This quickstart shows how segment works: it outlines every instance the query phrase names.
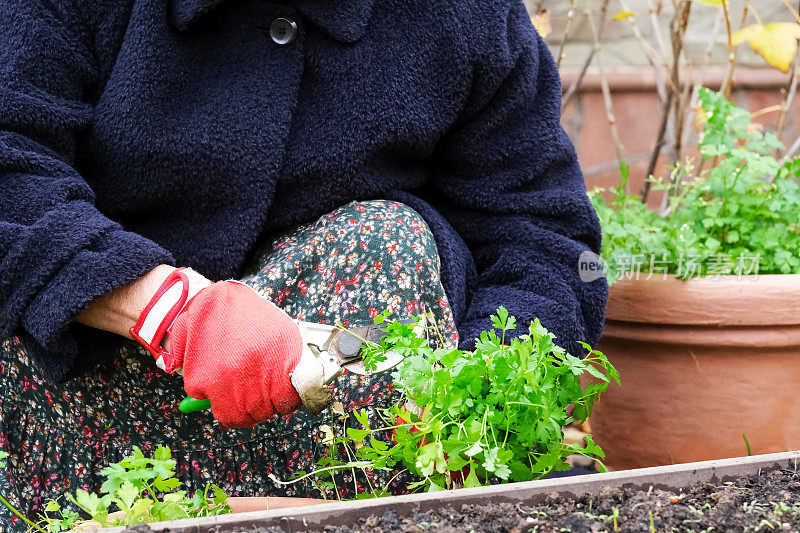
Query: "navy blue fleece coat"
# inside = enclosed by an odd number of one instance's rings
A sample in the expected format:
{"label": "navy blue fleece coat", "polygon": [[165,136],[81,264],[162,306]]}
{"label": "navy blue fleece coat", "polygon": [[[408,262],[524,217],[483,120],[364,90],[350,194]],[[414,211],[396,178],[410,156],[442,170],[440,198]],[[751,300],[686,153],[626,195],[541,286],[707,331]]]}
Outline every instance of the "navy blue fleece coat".
{"label": "navy blue fleece coat", "polygon": [[[191,266],[213,280],[236,276],[259,239],[312,220],[350,201],[383,198],[406,202],[426,219],[435,234],[442,261],[443,281],[465,344],[490,325],[488,316],[503,304],[524,324],[538,316],[566,348],[577,350],[575,341],[597,342],[601,332],[607,289],[605,281],[580,282],[577,268],[580,252],[600,249],[600,232],[572,146],[559,123],[560,84],[553,60],[529,21],[521,0],[103,0],[0,0],[0,318],[3,335],[19,335],[56,380],[106,349],[104,335],[71,322],[95,298],[137,278],[160,263]],[[269,25],[277,17],[288,17],[298,25],[298,39],[283,47],[270,39]]]}

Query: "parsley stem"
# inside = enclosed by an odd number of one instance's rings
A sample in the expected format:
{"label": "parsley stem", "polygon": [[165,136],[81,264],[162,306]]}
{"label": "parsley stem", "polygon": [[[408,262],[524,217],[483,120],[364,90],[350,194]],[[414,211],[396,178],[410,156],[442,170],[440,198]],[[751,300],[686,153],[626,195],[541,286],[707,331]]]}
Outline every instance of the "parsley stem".
{"label": "parsley stem", "polygon": [[[417,425],[412,422],[392,426],[380,427],[382,428],[369,429],[370,433],[374,433],[396,429],[403,428],[410,426],[413,427]],[[425,425],[425,427],[419,429],[424,430],[429,429],[429,425]]]}
{"label": "parsley stem", "polygon": [[[510,418],[506,412],[505,414],[507,421],[506,429],[503,441],[503,446],[507,445],[506,444],[510,429]],[[504,410],[507,410],[508,404],[508,402],[506,402],[506,406]]]}
{"label": "parsley stem", "polygon": [[159,501],[156,495],[156,491],[153,488],[146,480],[142,480],[143,483],[150,494],[154,502],[159,502]]}
{"label": "parsley stem", "polygon": [[349,469],[354,467],[357,468],[367,468],[372,465],[372,461],[356,461],[343,465],[337,465],[314,470],[290,481],[282,481],[272,474],[269,475],[270,479],[275,483],[282,486],[291,485],[311,476],[328,471],[340,471]]}
{"label": "parsley stem", "polygon": [[383,491],[388,493],[388,489],[392,482],[399,476],[404,473],[408,471],[408,469],[404,468],[398,472],[391,478],[390,478],[384,486]]}
{"label": "parsley stem", "polygon": [[430,322],[433,324],[433,328],[440,342],[440,345],[443,349],[447,345],[443,337],[440,329],[438,325],[432,312],[429,312],[422,315],[426,320],[426,322]]}
{"label": "parsley stem", "polygon": [[210,486],[210,484],[206,484],[205,488],[203,492],[203,501],[200,505],[200,506],[201,507],[196,510],[198,512],[202,512],[203,508],[204,504],[205,505],[207,509],[208,503],[208,493]]}
{"label": "parsley stem", "polygon": [[[482,421],[481,437],[485,438],[485,443],[486,441],[487,448],[491,446],[488,439],[488,435],[486,431],[486,426],[488,414],[488,410],[487,408],[484,412],[483,423]],[[488,482],[488,477],[487,479],[487,484]]]}
{"label": "parsley stem", "polygon": [[0,494],[0,502],[4,505],[14,514],[21,519],[30,526],[37,530],[41,533],[48,533],[38,525],[30,520],[21,513],[12,505]]}
{"label": "parsley stem", "polygon": [[545,408],[545,406],[541,404],[537,404],[529,402],[522,402],[513,401],[509,402],[506,402],[506,405],[520,405],[537,407],[541,408]]}
{"label": "parsley stem", "polygon": [[373,486],[371,482],[369,477],[363,469],[362,468],[362,473],[363,473],[369,487],[369,490],[371,494],[374,494],[375,491]]}
{"label": "parsley stem", "polygon": [[[355,467],[351,467],[350,469],[352,473],[353,478],[352,478],[354,489],[354,493],[358,496],[358,487],[356,477],[356,472]],[[343,442],[345,451],[348,457],[348,460],[352,463],[353,458],[351,455],[350,448],[346,441]]]}

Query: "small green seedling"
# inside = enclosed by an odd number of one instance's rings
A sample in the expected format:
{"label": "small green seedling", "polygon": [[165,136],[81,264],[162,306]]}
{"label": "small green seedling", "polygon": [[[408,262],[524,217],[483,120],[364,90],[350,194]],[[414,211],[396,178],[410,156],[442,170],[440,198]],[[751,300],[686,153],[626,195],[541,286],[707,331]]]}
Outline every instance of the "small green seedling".
{"label": "small green seedling", "polygon": [[745,434],[743,432],[742,437],[745,443],[746,447],[747,456],[752,456],[752,453],[750,445],[748,440]]}
{"label": "small green seedling", "polygon": [[[232,512],[227,500],[227,496],[217,485],[210,485],[190,496],[184,490],[180,490],[182,483],[174,477],[176,463],[169,448],[160,445],[156,450],[153,457],[146,457],[138,447],[133,446],[133,454],[101,470],[101,475],[106,478],[98,494],[78,489],[74,497],[66,496],[74,505],[88,515],[94,526],[105,527],[220,515]],[[34,529],[42,533],[58,533],[76,528],[85,523],[78,512],[64,507],[55,499],[47,503],[38,523],[34,523],[20,513],[0,495],[0,502]],[[0,468],[5,466],[3,459],[9,455],[0,451]],[[125,516],[112,516],[114,509],[122,510]]]}

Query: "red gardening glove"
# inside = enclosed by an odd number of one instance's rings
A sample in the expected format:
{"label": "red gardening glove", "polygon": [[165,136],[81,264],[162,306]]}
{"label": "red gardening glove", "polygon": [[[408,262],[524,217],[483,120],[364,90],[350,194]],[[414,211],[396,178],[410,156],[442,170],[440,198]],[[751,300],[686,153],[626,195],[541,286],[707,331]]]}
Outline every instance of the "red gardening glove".
{"label": "red gardening glove", "polygon": [[[299,328],[286,313],[244,284],[234,281],[211,282],[190,269],[180,269],[168,277],[146,307],[131,331],[132,336],[153,354],[159,367],[170,373],[183,369],[185,391],[195,399],[210,399],[213,416],[227,427],[249,427],[273,417],[277,413],[290,414],[301,406],[301,400],[291,383],[290,376],[301,358],[302,342]],[[169,351],[161,345],[168,334]]]}

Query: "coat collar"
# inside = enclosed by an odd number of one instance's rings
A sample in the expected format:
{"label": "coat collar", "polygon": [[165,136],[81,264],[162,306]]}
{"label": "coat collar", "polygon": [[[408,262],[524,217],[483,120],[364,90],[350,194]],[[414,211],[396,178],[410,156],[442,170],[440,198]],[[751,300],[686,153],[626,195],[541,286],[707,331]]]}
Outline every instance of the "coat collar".
{"label": "coat collar", "polygon": [[[371,14],[373,0],[289,0],[297,9],[315,25],[336,39],[345,42],[354,42],[360,39],[365,33]],[[170,0],[170,18],[174,26],[181,31],[188,31],[198,21],[217,7],[228,0]]]}

